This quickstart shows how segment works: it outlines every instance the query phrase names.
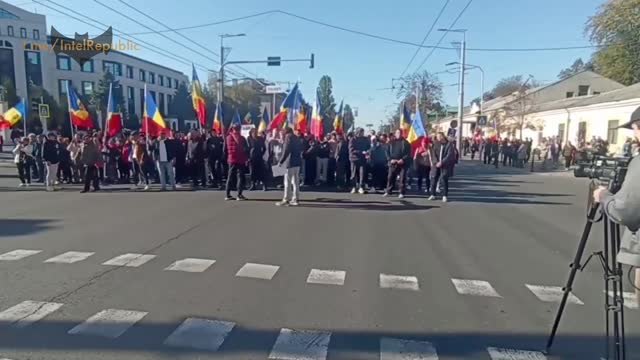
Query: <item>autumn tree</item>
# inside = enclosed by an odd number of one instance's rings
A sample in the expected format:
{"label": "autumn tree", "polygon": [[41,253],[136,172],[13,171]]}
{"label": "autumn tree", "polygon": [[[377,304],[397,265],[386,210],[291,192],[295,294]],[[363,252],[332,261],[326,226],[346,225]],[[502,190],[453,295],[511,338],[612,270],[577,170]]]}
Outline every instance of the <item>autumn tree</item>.
{"label": "autumn tree", "polygon": [[[419,108],[423,116],[433,109],[435,105],[441,103],[443,95],[443,85],[437,77],[427,71],[411,74],[399,79],[395,86],[397,99],[402,103],[404,102],[408,108],[415,112],[416,104],[416,99],[418,99],[420,104]],[[403,111],[401,105],[399,111]]]}
{"label": "autumn tree", "polygon": [[581,58],[577,58],[571,66],[559,72],[558,78],[561,80],[568,78],[578,73],[589,70],[592,71],[594,70],[594,66],[591,61],[585,62]]}

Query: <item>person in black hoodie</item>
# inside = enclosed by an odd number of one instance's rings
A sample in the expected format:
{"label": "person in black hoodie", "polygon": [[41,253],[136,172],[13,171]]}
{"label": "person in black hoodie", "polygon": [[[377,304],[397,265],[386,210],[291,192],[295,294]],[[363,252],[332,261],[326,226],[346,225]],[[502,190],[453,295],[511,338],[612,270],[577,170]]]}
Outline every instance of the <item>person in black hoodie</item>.
{"label": "person in black hoodie", "polygon": [[248,139],[247,139],[249,147],[250,175],[252,183],[249,189],[251,191],[255,190],[259,183],[262,183],[263,192],[267,190],[266,183],[266,176],[264,156],[267,150],[264,137],[262,134],[258,135],[256,130],[254,127],[250,132]]}
{"label": "person in black hoodie", "polygon": [[47,137],[47,140],[44,142],[42,150],[42,158],[45,164],[46,172],[45,186],[47,191],[52,191],[55,183],[58,169],[59,159],[60,158],[59,153],[60,145],[57,140],[56,133],[50,132]]}
{"label": "person in black hoodie", "polygon": [[431,150],[431,162],[433,165],[431,169],[431,188],[429,200],[434,200],[438,183],[440,181],[441,188],[443,197],[442,202],[448,202],[449,179],[455,165],[456,159],[456,152],[453,143],[448,141],[443,132],[439,132],[437,135],[436,140]]}
{"label": "person in black hoodie", "polygon": [[348,180],[346,178],[349,165],[349,153],[348,144],[345,139],[343,134],[337,134],[337,142],[335,154],[336,168],[336,182],[338,191],[341,191],[346,185]]}
{"label": "person in black hoodie", "polygon": [[349,143],[349,159],[351,163],[351,174],[352,188],[351,193],[359,192],[361,194],[365,194],[364,183],[366,179],[367,155],[370,149],[370,139],[364,136],[364,129],[358,128],[355,135]]}
{"label": "person in black hoodie", "polygon": [[400,199],[404,198],[406,187],[406,175],[411,159],[411,146],[407,140],[402,137],[402,132],[399,128],[395,133],[395,137],[389,141],[387,149],[387,157],[389,160],[389,166],[386,191],[383,196],[387,196],[391,195],[397,176],[400,180],[399,189],[399,197]]}
{"label": "person in black hoodie", "polygon": [[220,136],[216,130],[212,129],[210,136],[207,140],[206,144],[207,146],[207,155],[209,166],[211,173],[211,187],[218,187],[222,186],[222,167],[224,139]]}

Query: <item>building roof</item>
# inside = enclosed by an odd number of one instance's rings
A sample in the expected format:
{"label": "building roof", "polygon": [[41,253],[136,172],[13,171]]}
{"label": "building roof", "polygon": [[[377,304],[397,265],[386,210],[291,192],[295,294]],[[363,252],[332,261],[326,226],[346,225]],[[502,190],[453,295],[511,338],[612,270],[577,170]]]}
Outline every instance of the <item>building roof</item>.
{"label": "building roof", "polygon": [[534,105],[529,112],[539,112],[556,110],[561,109],[581,107],[606,103],[616,102],[640,98],[640,83],[639,83],[623,88],[596,95],[592,95],[579,97],[570,98]]}

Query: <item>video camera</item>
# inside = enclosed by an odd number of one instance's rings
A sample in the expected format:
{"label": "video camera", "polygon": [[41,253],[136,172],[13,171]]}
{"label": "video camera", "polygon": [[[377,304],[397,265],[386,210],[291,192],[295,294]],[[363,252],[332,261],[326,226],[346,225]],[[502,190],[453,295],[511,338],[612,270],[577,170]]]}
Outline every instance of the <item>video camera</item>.
{"label": "video camera", "polygon": [[631,157],[611,157],[599,155],[585,151],[577,161],[577,167],[574,171],[574,176],[578,178],[589,178],[595,181],[600,185],[606,185],[612,193],[616,193],[620,188],[625,178]]}

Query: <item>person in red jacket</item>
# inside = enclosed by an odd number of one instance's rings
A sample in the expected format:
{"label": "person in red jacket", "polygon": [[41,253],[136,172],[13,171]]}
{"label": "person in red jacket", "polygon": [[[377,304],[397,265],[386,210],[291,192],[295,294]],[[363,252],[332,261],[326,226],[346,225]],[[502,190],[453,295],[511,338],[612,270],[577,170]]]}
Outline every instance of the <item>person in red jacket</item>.
{"label": "person in red jacket", "polygon": [[231,195],[231,186],[233,178],[237,178],[237,201],[247,200],[242,194],[244,189],[247,164],[249,160],[249,147],[245,138],[241,136],[240,129],[240,125],[234,125],[227,136],[224,147],[227,158],[228,168],[229,166],[226,187],[226,196],[225,200],[235,200]]}

